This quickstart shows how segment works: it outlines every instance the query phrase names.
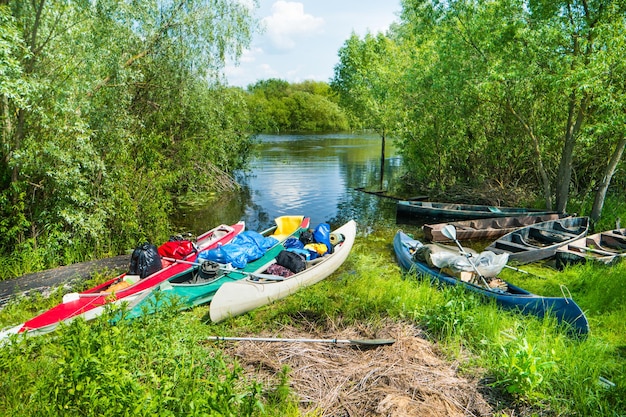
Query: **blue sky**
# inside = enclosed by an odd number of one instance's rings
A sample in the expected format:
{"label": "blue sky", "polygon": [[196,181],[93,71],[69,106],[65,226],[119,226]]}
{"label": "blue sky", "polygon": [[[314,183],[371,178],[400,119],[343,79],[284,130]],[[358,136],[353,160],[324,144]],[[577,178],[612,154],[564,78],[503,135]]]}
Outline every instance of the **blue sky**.
{"label": "blue sky", "polygon": [[230,85],[245,87],[261,79],[278,78],[292,82],[300,82],[305,80],[328,81],[332,78],[334,67],[338,61],[337,52],[353,31],[362,37],[368,32],[385,32],[391,23],[398,20],[398,15],[401,9],[399,0],[259,0],[260,7],[255,11],[265,28],[265,33],[255,35],[250,49],[245,52],[237,66],[230,64],[225,69],[226,76]]}

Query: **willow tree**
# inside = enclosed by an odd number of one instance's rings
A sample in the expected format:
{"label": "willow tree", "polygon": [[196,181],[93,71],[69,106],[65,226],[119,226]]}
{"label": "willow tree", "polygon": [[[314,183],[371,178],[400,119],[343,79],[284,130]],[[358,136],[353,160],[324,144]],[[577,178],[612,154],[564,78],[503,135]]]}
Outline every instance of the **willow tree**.
{"label": "willow tree", "polygon": [[489,72],[490,57],[483,43],[495,42],[490,32],[500,29],[478,24],[480,17],[471,4],[450,3],[417,2],[405,2],[399,33],[402,47],[410,50],[410,66],[403,76],[401,93],[409,116],[402,123],[400,146],[409,170],[423,186],[442,189],[458,184],[478,187],[487,182],[510,185],[518,178],[528,181],[530,167],[522,161],[529,159],[528,146],[523,146],[520,129],[512,122],[500,102],[493,97],[486,97],[483,91]]}
{"label": "willow tree", "polygon": [[[0,114],[2,126],[0,196],[3,219],[0,223],[0,247],[6,254],[18,246],[24,250],[44,245],[49,252],[45,258],[52,263],[73,261],[68,258],[78,247],[90,252],[116,251],[139,239],[158,239],[167,235],[169,210],[172,205],[172,195],[195,173],[209,175],[211,171],[196,170],[198,166],[209,164],[227,170],[241,165],[249,140],[239,129],[246,119],[241,106],[243,99],[218,85],[226,57],[237,58],[249,43],[256,24],[250,9],[237,0],[192,0],[127,2],[114,0],[50,2],[45,0],[15,1],[1,6],[2,52],[0,66],[11,70],[11,83],[0,86]],[[213,178],[195,175],[197,182],[212,183]]]}
{"label": "willow tree", "polygon": [[381,164],[380,185],[382,190],[385,154],[385,143],[387,135],[394,129],[397,122],[401,117],[397,91],[399,78],[401,74],[403,61],[401,51],[393,40],[381,33],[375,35],[368,33],[362,39],[354,32],[339,50],[339,62],[334,69],[334,76],[331,82],[331,87],[338,92],[340,105],[347,110],[352,117],[352,123],[364,128],[376,131],[381,137]]}

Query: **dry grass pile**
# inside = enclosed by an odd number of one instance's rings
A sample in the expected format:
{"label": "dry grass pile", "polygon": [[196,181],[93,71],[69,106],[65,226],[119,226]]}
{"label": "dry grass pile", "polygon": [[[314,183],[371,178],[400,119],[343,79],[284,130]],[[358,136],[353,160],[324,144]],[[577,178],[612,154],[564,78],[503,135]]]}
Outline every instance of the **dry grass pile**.
{"label": "dry grass pile", "polygon": [[[444,360],[434,349],[433,345],[420,336],[417,329],[407,324],[388,324],[377,333],[379,337],[396,339],[395,344],[365,349],[346,344],[294,342],[273,342],[241,341],[222,345],[230,354],[236,356],[251,377],[262,382],[277,384],[276,376],[286,366],[290,369],[289,376],[292,389],[299,398],[302,414],[311,413],[324,416],[483,416],[492,415],[493,410],[478,390],[478,381],[470,380],[458,375],[455,365]],[[292,328],[285,328],[279,334],[262,336],[271,337],[306,339],[338,339],[359,340],[370,338],[362,336],[370,332],[352,328],[328,335],[303,334]]]}

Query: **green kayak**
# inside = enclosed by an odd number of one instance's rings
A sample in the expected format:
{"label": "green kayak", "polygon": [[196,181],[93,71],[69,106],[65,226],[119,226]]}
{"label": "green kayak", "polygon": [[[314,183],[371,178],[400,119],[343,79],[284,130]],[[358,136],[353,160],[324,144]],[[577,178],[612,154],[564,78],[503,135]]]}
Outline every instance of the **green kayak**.
{"label": "green kayak", "polygon": [[124,314],[124,318],[134,318],[155,312],[162,308],[175,308],[182,310],[209,303],[218,289],[225,283],[240,280],[259,273],[267,268],[284,248],[283,244],[288,237],[299,237],[301,232],[308,229],[310,220],[301,216],[285,216],[275,219],[277,225],[260,233],[264,236],[276,238],[278,242],[264,253],[262,257],[246,264],[244,268],[232,269],[219,268],[212,270],[204,264],[200,263],[173,277],[157,286],[132,308]]}

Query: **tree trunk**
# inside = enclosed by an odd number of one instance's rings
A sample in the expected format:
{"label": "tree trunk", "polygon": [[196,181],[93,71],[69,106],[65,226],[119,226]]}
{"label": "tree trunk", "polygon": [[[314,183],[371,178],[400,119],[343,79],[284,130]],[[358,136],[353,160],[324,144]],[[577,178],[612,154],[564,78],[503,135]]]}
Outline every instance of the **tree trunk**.
{"label": "tree trunk", "polygon": [[607,191],[618,164],[623,156],[624,150],[626,147],[626,136],[621,138],[614,152],[613,153],[604,173],[603,178],[596,192],[593,206],[590,217],[593,222],[595,222],[600,219]]}
{"label": "tree trunk", "polygon": [[566,127],[564,144],[558,171],[556,191],[556,210],[561,213],[565,213],[567,207],[571,177],[573,160],[573,153],[578,134],[585,118],[586,111],[589,101],[589,95],[585,94],[578,105],[578,109],[576,110],[577,104],[576,93],[572,92],[569,102],[568,118]]}
{"label": "tree trunk", "polygon": [[[7,96],[3,94],[2,98],[2,102],[1,106],[2,110],[3,127],[2,132],[2,143],[5,149],[10,149],[10,145],[12,134],[13,126],[10,113],[9,106],[9,101]],[[8,150],[2,155],[3,163],[7,168],[9,163],[10,157],[10,153]]]}
{"label": "tree trunk", "polygon": [[532,140],[535,154],[537,158],[537,169],[540,175],[547,210],[552,210],[552,194],[550,182],[544,166],[538,139],[534,133],[533,128],[522,118],[518,114],[508,100],[507,101],[508,109],[522,125]]}
{"label": "tree trunk", "polygon": [[380,170],[380,185],[379,190],[384,190],[383,186],[385,163],[385,131],[384,128],[381,135],[382,139],[381,151]]}
{"label": "tree trunk", "polygon": [[543,188],[544,195],[544,199],[546,206],[546,210],[552,210],[552,194],[550,182],[541,157],[541,153],[538,140],[531,130],[531,137],[533,141],[535,152],[537,159],[537,168],[540,175]]}

